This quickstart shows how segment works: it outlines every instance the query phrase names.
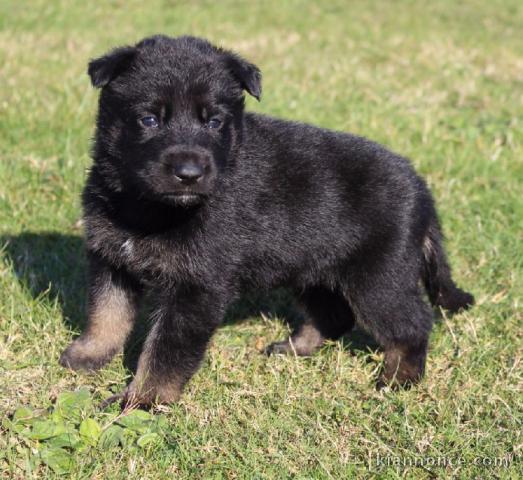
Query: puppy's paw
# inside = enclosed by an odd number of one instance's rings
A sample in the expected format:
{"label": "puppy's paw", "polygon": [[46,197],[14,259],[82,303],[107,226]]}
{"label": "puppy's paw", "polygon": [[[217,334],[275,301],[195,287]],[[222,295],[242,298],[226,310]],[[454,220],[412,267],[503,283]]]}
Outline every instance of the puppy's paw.
{"label": "puppy's paw", "polygon": [[75,370],[82,370],[93,371],[97,370],[110,361],[116,352],[108,349],[103,345],[101,345],[96,342],[79,338],[71,343],[61,355],[59,361],[61,366]]}
{"label": "puppy's paw", "polygon": [[280,355],[292,353],[292,350],[290,344],[287,340],[283,340],[285,341],[280,341],[272,343],[265,348],[264,352],[267,356],[280,354]]}
{"label": "puppy's paw", "polygon": [[416,369],[404,362],[397,367],[393,369],[386,362],[379,377],[376,384],[376,389],[381,390],[386,388],[392,391],[397,391],[403,389],[408,390],[421,381],[423,374],[423,370]]}
{"label": "puppy's paw", "polygon": [[180,398],[181,392],[178,388],[173,387],[166,384],[158,385],[145,384],[140,386],[135,379],[122,393],[111,396],[102,403],[102,409],[116,402],[119,402],[122,410],[137,408],[147,409],[155,406],[169,404],[177,402]]}
{"label": "puppy's paw", "polygon": [[147,396],[140,396],[134,391],[128,387],[120,393],[113,395],[102,402],[101,407],[103,409],[115,403],[119,403],[121,410],[129,410],[138,408],[143,409],[148,409],[154,405],[153,399]]}
{"label": "puppy's paw", "polygon": [[408,390],[414,386],[415,384],[419,383],[419,379],[411,380],[413,379],[397,379],[395,378],[391,379],[381,374],[376,383],[376,391],[386,390],[384,389],[391,391]]}
{"label": "puppy's paw", "polygon": [[275,342],[266,347],[265,351],[264,351],[267,356],[273,355],[285,355],[310,356],[314,353],[316,349],[312,349],[304,348],[303,346],[294,344],[289,339],[277,342]]}

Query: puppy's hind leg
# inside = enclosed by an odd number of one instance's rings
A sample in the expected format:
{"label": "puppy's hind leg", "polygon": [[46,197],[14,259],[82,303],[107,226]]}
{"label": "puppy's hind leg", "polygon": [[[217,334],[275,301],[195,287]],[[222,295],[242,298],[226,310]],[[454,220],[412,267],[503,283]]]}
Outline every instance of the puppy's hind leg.
{"label": "puppy's hind leg", "polygon": [[294,354],[300,356],[307,356],[311,355],[322,346],[326,339],[337,339],[352,329],[354,322],[354,316],[349,304],[340,293],[321,287],[309,287],[298,297],[306,312],[306,320],[292,334],[288,339],[271,344],[265,351],[269,354]]}
{"label": "puppy's hind leg", "polygon": [[376,279],[367,278],[367,282],[363,279],[354,282],[350,295],[350,300],[356,314],[357,320],[360,325],[372,334],[384,350],[384,362],[382,372],[378,380],[377,387],[381,388],[387,385],[394,387],[411,385],[420,381],[424,374],[428,340],[432,325],[432,314],[430,308],[422,299],[419,290],[416,286],[409,286],[407,281],[401,285],[405,290],[393,289],[388,285]]}
{"label": "puppy's hind leg", "polygon": [[91,255],[89,259],[89,282],[87,322],[86,329],[82,335],[70,344],[68,348],[62,353],[59,362],[62,366],[74,369],[96,370],[111,360],[114,355],[123,348],[126,339],[131,330],[136,315],[139,289],[123,272],[116,271],[99,258]]}
{"label": "puppy's hind leg", "polygon": [[376,317],[379,319],[373,322],[373,333],[384,348],[384,362],[382,372],[377,384],[378,389],[388,385],[394,388],[400,386],[410,386],[419,382],[424,375],[429,335],[432,325],[432,313],[429,307],[419,295],[410,296],[406,295],[401,303],[397,304],[399,308],[383,322],[384,317]]}

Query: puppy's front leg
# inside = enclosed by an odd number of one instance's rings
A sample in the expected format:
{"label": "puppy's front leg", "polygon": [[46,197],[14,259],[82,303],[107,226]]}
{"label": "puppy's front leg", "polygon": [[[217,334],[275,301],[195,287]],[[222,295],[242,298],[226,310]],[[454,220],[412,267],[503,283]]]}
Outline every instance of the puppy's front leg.
{"label": "puppy's front leg", "polygon": [[87,325],[85,331],[79,338],[72,342],[62,354],[59,361],[62,366],[74,369],[96,370],[111,360],[116,353],[123,348],[126,339],[132,328],[136,313],[140,287],[124,272],[116,270],[99,257],[91,254],[88,258],[88,288]]}
{"label": "puppy's front leg", "polygon": [[170,403],[178,400],[185,384],[196,371],[203,357],[208,344],[223,315],[223,309],[216,295],[192,290],[188,292],[177,292],[170,298],[163,298],[158,309],[155,313],[154,323],[143,347],[135,377],[125,392],[123,401],[124,405],[150,405],[154,403]]}

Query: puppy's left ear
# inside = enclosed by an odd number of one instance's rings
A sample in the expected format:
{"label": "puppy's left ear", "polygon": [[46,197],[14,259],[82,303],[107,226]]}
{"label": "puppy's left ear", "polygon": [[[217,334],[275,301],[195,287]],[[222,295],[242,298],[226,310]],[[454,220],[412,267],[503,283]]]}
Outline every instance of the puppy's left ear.
{"label": "puppy's left ear", "polygon": [[88,73],[94,87],[100,88],[105,86],[129,67],[137,52],[136,47],[122,47],[113,50],[107,54],[99,58],[90,61],[88,68]]}
{"label": "puppy's left ear", "polygon": [[262,75],[258,67],[255,65],[245,60],[238,55],[228,51],[225,58],[226,66],[232,73],[240,83],[243,89],[247,91],[250,95],[254,97],[260,102],[261,93],[262,89],[261,84]]}

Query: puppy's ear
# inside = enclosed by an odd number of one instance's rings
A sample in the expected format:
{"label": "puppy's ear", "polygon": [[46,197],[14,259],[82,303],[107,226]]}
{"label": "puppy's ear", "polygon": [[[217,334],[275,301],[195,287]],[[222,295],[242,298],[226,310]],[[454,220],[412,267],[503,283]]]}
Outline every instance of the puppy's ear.
{"label": "puppy's ear", "polygon": [[261,86],[261,80],[262,76],[259,68],[255,65],[245,60],[238,55],[231,52],[226,52],[225,60],[227,67],[233,74],[240,83],[243,89],[247,91],[251,95],[260,101],[262,87]]}
{"label": "puppy's ear", "polygon": [[88,73],[94,87],[100,88],[105,86],[129,67],[136,54],[137,51],[135,47],[122,47],[113,50],[107,54],[91,61],[88,66]]}

